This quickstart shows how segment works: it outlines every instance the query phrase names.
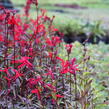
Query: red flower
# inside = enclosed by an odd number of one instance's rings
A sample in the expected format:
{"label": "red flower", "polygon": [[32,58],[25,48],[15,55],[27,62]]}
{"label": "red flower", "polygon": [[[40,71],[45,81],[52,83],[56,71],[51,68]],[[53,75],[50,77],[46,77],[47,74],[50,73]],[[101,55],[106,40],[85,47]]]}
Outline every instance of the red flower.
{"label": "red flower", "polygon": [[15,80],[20,77],[25,75],[21,74],[23,73],[20,73],[15,69],[12,70],[16,73],[14,77],[13,76],[14,80]]}
{"label": "red flower", "polygon": [[31,4],[35,4],[37,7],[38,3],[38,0],[27,0],[25,8],[25,13],[28,17],[29,13],[29,12],[31,5]]}
{"label": "red flower", "polygon": [[68,54],[70,54],[72,49],[72,44],[68,44],[65,46]]}
{"label": "red flower", "polygon": [[42,78],[41,77],[37,77],[37,80],[36,78],[32,78],[28,79],[29,85],[32,86],[30,85],[35,85],[39,82],[41,82]]}
{"label": "red flower", "polygon": [[3,36],[1,34],[0,36],[0,42],[4,41],[3,40]]}
{"label": "red flower", "polygon": [[55,46],[61,42],[60,37],[56,36],[53,36],[52,39],[53,46]]}
{"label": "red flower", "polygon": [[57,28],[54,28],[54,32],[59,31]]}
{"label": "red flower", "polygon": [[35,89],[31,91],[31,93],[36,94],[37,94],[39,101],[41,98],[41,97],[40,93],[38,89]]}
{"label": "red flower", "polygon": [[[36,27],[36,32],[40,33],[45,32],[45,28],[44,24],[41,24]],[[38,32],[37,30],[38,28]]]}
{"label": "red flower", "polygon": [[53,46],[52,40],[50,38],[46,38],[46,41],[47,45],[52,46]]}
{"label": "red flower", "polygon": [[75,72],[79,70],[77,67],[79,66],[77,65],[75,65],[76,58],[72,58],[74,59],[70,60],[69,65],[69,72],[73,74],[77,73]]}
{"label": "red flower", "polygon": [[12,24],[13,26],[13,24],[18,25],[18,22],[17,24],[16,20],[14,16],[10,16],[12,17],[8,19],[8,24]]}
{"label": "red flower", "polygon": [[23,63],[19,65],[18,68],[23,68],[21,67],[26,66],[30,68],[34,66],[27,60],[32,58],[28,57],[22,57],[22,58],[18,60],[12,61],[12,63]]}
{"label": "red flower", "polygon": [[59,57],[57,57],[55,58],[61,61],[61,63],[62,69],[60,69],[60,73],[63,74],[65,74],[69,72],[69,62],[64,60]]}
{"label": "red flower", "polygon": [[46,38],[46,43],[50,46],[55,46],[61,42],[60,37],[56,36],[53,36],[52,39],[48,38]]}
{"label": "red flower", "polygon": [[60,62],[64,62],[65,61],[61,58],[57,56],[56,55],[56,59],[62,61]]}
{"label": "red flower", "polygon": [[60,73],[63,74],[65,74],[69,72],[69,65],[68,61],[63,61],[62,64],[62,69]]}
{"label": "red flower", "polygon": [[56,97],[59,98],[63,98],[65,96],[59,95],[61,94],[56,94]]}
{"label": "red flower", "polygon": [[53,52],[49,52],[48,54],[50,55],[48,57],[52,59],[53,57]]}
{"label": "red flower", "polygon": [[55,58],[61,61],[61,63],[62,69],[60,69],[60,73],[63,74],[65,74],[69,72],[70,73],[75,74],[77,70],[78,71],[80,69],[76,68],[79,66],[77,65],[75,65],[76,58],[74,58],[69,61],[68,60],[66,61],[60,58],[61,57],[57,57]]}

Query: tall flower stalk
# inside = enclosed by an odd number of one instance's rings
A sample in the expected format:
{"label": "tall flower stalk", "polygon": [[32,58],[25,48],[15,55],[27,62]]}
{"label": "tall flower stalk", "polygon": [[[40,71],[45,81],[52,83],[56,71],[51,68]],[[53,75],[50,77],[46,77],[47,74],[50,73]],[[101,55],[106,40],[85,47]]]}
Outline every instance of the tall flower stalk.
{"label": "tall flower stalk", "polygon": [[[13,21],[12,26],[13,32],[12,30],[13,36],[14,46],[13,51],[14,49],[14,70],[15,68],[15,61],[16,57],[15,59],[16,55],[16,45],[15,32],[15,25]],[[14,18],[14,16],[15,18],[14,13],[12,17],[13,19],[12,20],[16,19]]]}
{"label": "tall flower stalk", "polygon": [[4,55],[5,53],[4,58],[4,64],[6,65],[4,65],[7,69],[8,67],[8,58],[7,60],[8,52],[8,20],[10,15],[9,14],[11,13],[7,13],[5,10],[6,16],[4,21],[5,25],[4,23],[5,30],[3,31],[5,31],[4,44],[6,48],[5,51]]}

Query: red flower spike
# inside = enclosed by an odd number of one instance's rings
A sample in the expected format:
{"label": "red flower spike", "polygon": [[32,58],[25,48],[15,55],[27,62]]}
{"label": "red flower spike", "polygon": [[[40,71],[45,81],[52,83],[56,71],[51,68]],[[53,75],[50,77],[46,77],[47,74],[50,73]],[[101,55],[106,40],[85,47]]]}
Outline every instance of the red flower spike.
{"label": "red flower spike", "polygon": [[26,16],[29,16],[29,11],[31,7],[32,4],[35,4],[37,8],[38,4],[38,0],[27,0],[25,8],[25,12]]}
{"label": "red flower spike", "polygon": [[61,74],[65,74],[69,72],[69,69],[67,68],[63,68],[60,72]]}
{"label": "red flower spike", "polygon": [[69,65],[68,61],[65,61],[61,58],[57,56],[56,59],[60,61],[61,61],[61,63],[62,69],[60,69],[60,73],[63,74],[65,74],[69,72]]}
{"label": "red flower spike", "polygon": [[74,58],[70,60],[69,65],[69,71],[71,74],[75,74],[76,72],[76,71],[80,70],[76,67],[78,67],[78,65],[75,65],[76,58]]}
{"label": "red flower spike", "polygon": [[61,61],[61,64],[62,68],[60,72],[61,74],[65,74],[69,72],[70,73],[75,74],[76,72],[76,71],[80,70],[77,68],[78,66],[79,65],[75,65],[76,58],[72,58],[74,59],[70,60],[70,63],[69,61],[65,61],[59,57],[56,57],[56,59]]}

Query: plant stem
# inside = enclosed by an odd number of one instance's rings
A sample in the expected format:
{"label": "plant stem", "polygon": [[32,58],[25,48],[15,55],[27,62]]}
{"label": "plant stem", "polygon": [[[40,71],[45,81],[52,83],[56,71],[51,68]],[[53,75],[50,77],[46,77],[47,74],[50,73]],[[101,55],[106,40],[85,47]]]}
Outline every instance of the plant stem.
{"label": "plant stem", "polygon": [[[7,28],[6,35],[6,40],[7,38],[6,43],[6,48],[7,46],[6,55],[7,58],[8,54],[8,39],[9,41],[8,32],[8,21],[6,24],[6,30]],[[9,62],[8,64],[8,58],[7,61],[7,69],[9,65],[8,66]]]}
{"label": "plant stem", "polygon": [[[12,24],[13,30],[13,34],[14,44],[14,70],[15,68],[15,57],[16,53],[15,52],[16,52],[15,45],[15,24]],[[14,15],[13,14],[13,16],[14,16]]]}
{"label": "plant stem", "polygon": [[75,109],[78,109],[77,104],[77,100],[76,102],[77,98],[77,81],[76,74],[74,74],[75,86]]}
{"label": "plant stem", "polygon": [[8,45],[8,31],[7,33],[8,29],[7,24],[8,15],[6,14],[5,22],[4,26],[5,24],[5,37],[4,44],[6,48],[5,50],[4,57],[4,66],[7,67],[8,66],[7,63],[8,63],[6,57],[7,59],[7,55]]}
{"label": "plant stem", "polygon": [[[72,98],[71,94],[72,96],[72,86],[71,82],[72,76],[70,72],[70,102]],[[70,54],[68,52],[68,62],[70,58]]]}

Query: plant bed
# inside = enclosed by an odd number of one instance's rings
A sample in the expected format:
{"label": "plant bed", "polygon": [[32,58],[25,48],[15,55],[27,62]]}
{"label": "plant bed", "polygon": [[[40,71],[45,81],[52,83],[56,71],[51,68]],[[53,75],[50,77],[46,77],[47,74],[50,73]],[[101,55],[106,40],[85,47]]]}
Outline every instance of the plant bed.
{"label": "plant bed", "polygon": [[[19,16],[15,11],[11,11],[3,8],[1,8],[0,19],[0,26],[1,24],[0,31],[0,108],[3,109],[5,108],[10,109],[26,109],[24,108],[31,109],[61,109],[59,108],[66,109],[84,109],[93,108],[97,109],[108,108],[107,101],[108,103],[108,92],[106,88],[108,86],[108,79],[106,78],[107,72],[102,77],[106,79],[107,81],[101,81],[99,71],[106,71],[102,67],[104,68],[104,62],[102,66],[98,65],[97,61],[105,55],[100,55],[99,50],[93,49],[95,53],[94,56],[91,55],[92,51],[87,45],[86,42],[83,47],[80,43],[74,44],[65,44],[62,39],[64,35],[56,29],[53,24],[54,16],[51,18],[46,15],[46,10],[41,9],[41,14],[37,13],[36,19],[31,19],[29,16],[30,5],[35,5],[38,13],[38,4],[37,0],[35,1],[27,0],[25,11],[25,15]],[[56,34],[58,32],[61,37]],[[74,51],[77,47],[79,49]],[[109,48],[107,46],[106,50]]]}

